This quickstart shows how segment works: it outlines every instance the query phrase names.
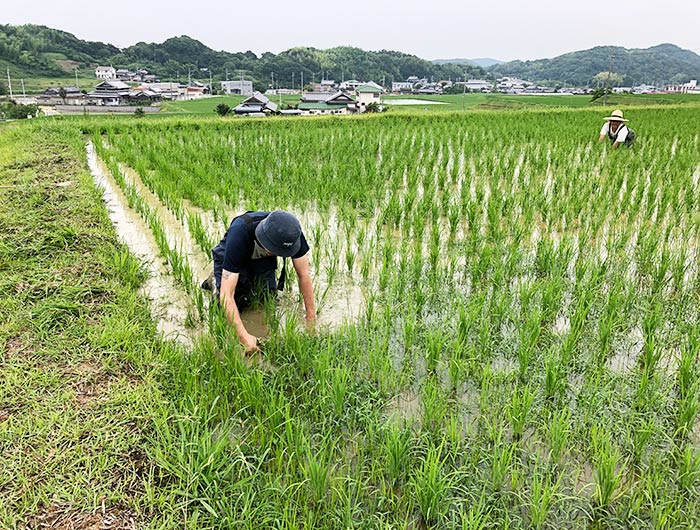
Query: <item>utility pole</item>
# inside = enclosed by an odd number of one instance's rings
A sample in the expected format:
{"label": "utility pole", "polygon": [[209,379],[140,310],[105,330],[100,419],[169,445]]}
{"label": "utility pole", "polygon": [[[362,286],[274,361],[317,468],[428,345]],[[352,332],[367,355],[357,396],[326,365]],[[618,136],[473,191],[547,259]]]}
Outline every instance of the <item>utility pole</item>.
{"label": "utility pole", "polygon": [[604,90],[603,101],[603,106],[606,106],[608,88],[608,84],[613,67],[614,61],[614,50],[611,46],[609,60],[609,69],[607,74],[606,79]]}
{"label": "utility pole", "polygon": [[209,68],[209,72],[210,84],[209,86],[210,90],[210,95],[213,95],[213,88],[212,75],[211,68]]}
{"label": "utility pole", "polygon": [[23,97],[26,97],[24,81],[22,77],[21,81],[22,91]]}
{"label": "utility pole", "polygon": [[225,69],[226,81],[230,80],[229,79],[228,68]]}
{"label": "utility pole", "polygon": [[303,71],[302,69],[301,74],[301,94],[303,95],[304,86]]}
{"label": "utility pole", "polygon": [[467,73],[465,70],[464,81],[462,99],[462,111],[466,110],[465,109],[465,101],[466,85],[467,77]]}
{"label": "utility pole", "polygon": [[10,100],[14,99],[13,98],[13,95],[9,67],[7,69],[7,74],[8,84],[10,95]]}
{"label": "utility pole", "polygon": [[291,89],[294,90],[294,82],[295,72],[292,72],[292,78]]}
{"label": "utility pole", "polygon": [[76,88],[80,89],[79,88],[77,73],[77,67],[78,66],[74,67],[75,79],[76,84]]}

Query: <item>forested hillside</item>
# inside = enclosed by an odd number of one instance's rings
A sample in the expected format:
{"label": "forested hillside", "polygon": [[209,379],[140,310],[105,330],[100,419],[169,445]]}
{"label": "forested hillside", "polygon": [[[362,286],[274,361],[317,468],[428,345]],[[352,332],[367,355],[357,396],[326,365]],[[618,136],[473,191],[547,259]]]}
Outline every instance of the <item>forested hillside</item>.
{"label": "forested hillside", "polygon": [[185,80],[190,76],[208,80],[210,71],[214,80],[243,77],[254,80],[258,88],[263,88],[273,81],[279,86],[298,86],[302,73],[305,81],[320,80],[322,76],[336,80],[349,79],[372,80],[389,82],[402,80],[412,75],[436,80],[460,78],[464,76],[481,76],[486,73],[479,67],[466,65],[437,65],[412,55],[394,51],[367,51],[351,47],[341,47],[325,50],[310,48],[295,48],[276,54],[267,52],[259,56],[250,51],[234,53],[213,50],[197,40],[184,36],[171,38],[162,43],[139,43],[121,50],[109,44],[82,41],[69,33],[40,26],[29,25],[19,26],[0,25],[0,67],[9,66],[13,76],[64,76],[77,68],[82,71],[92,70],[96,64],[110,64],[117,68],[145,68],[159,76],[162,80]]}
{"label": "forested hillside", "polygon": [[615,84],[627,86],[640,83],[657,84],[685,82],[692,78],[700,78],[700,56],[671,44],[664,44],[646,49],[629,49],[608,46],[570,53],[553,58],[530,61],[514,61],[489,67],[487,71],[473,64],[439,64],[397,51],[366,51],[352,47],[339,47],[323,50],[304,47],[293,48],[278,54],[266,52],[259,56],[250,51],[233,53],[213,50],[204,44],[187,36],[173,37],[161,43],[139,43],[123,49],[105,43],[84,41],[67,32],[36,25],[13,26],[0,24],[0,69],[9,68],[13,77],[64,77],[75,72],[88,76],[97,64],[112,65],[116,68],[146,68],[164,81],[194,79],[209,80],[210,74],[214,81],[243,78],[253,80],[257,89],[264,89],[273,83],[277,86],[299,86],[303,74],[305,82],[326,78],[338,80],[349,79],[372,80],[388,84],[414,75],[434,80],[457,79],[471,77],[517,76],[531,81],[582,86],[595,84],[597,79],[612,66]]}
{"label": "forested hillside", "polygon": [[532,61],[514,61],[490,67],[489,71],[499,76],[514,76],[537,82],[551,81],[579,86],[594,83],[595,76],[610,69],[620,76],[617,83],[626,86],[643,83],[650,84],[681,83],[700,78],[700,56],[691,51],[682,49],[672,44],[662,44],[646,49],[628,49],[620,47],[602,46],[583,51],[572,52],[550,59],[543,59]]}

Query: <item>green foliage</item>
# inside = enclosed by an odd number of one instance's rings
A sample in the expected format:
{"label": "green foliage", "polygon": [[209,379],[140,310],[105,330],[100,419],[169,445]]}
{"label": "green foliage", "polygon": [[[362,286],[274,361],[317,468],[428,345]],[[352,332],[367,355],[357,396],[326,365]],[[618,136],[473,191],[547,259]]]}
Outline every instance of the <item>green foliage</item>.
{"label": "green foliage", "polygon": [[134,116],[138,118],[141,118],[145,116],[145,112],[143,108],[141,107],[137,107],[134,112]]}
{"label": "green foliage", "polygon": [[232,111],[231,107],[225,103],[219,103],[215,108],[215,112],[220,116],[225,116],[229,115]]}
{"label": "green foliage", "polygon": [[542,59],[530,61],[513,61],[490,67],[489,71],[498,76],[515,76],[537,82],[556,80],[565,83],[580,86],[595,83],[594,78],[601,72],[606,73],[610,67],[610,58],[614,55],[614,71],[621,76],[619,84],[628,85],[642,83],[650,84],[676,82],[685,82],[691,78],[700,78],[700,56],[688,50],[684,50],[672,44],[663,44],[646,49],[629,49],[618,47],[602,46],[566,54],[550,59]]}
{"label": "green foliage", "polygon": [[25,119],[36,115],[38,111],[37,105],[27,105],[19,104],[11,101],[4,104],[0,104],[0,118],[5,119]]}

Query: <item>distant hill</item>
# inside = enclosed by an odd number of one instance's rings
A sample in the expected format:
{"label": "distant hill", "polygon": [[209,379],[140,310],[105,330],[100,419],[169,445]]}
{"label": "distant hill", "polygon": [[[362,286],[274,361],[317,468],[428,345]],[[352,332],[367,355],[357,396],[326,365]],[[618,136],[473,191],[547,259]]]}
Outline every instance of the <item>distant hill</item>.
{"label": "distant hill", "polygon": [[499,64],[503,64],[505,62],[500,60],[491,58],[478,58],[474,59],[471,59],[471,62],[476,65],[484,68]]}
{"label": "distant hill", "polygon": [[469,65],[478,66],[483,68],[487,68],[491,66],[504,63],[505,62],[496,59],[488,58],[478,58],[474,59],[458,58],[453,59],[439,59],[431,61],[435,64],[442,65],[450,64],[459,65]]}
{"label": "distant hill", "polygon": [[498,76],[511,76],[537,82],[554,82],[581,86],[589,84],[597,74],[608,71],[612,59],[612,72],[622,75],[621,86],[630,86],[634,84],[660,84],[686,82],[690,79],[700,79],[700,56],[691,51],[682,49],[672,44],[662,44],[646,49],[628,49],[621,47],[605,46],[569,53],[550,59],[543,59],[531,61],[512,61],[490,67],[489,71]]}
{"label": "distant hill", "polygon": [[[173,37],[162,43],[139,43],[123,49],[104,43],[83,41],[68,33],[42,26],[28,25],[17,26],[0,25],[0,68],[9,67],[13,77],[65,77],[77,68],[82,72],[93,70],[96,65],[112,65],[116,68],[144,68],[156,74],[162,81],[196,79],[209,81],[210,72],[214,81],[244,77],[253,81],[256,89],[265,89],[273,80],[277,86],[299,86],[303,74],[304,82],[320,81],[322,77],[339,81],[345,79],[373,80],[379,82],[402,81],[412,75],[437,80],[462,77],[465,67],[453,65],[437,65],[415,56],[396,51],[366,51],[352,47],[340,47],[324,50],[303,47],[295,48],[276,54],[267,52],[259,56],[250,51],[233,53],[213,50],[204,44],[187,36]],[[468,66],[472,75],[483,76],[486,72],[478,66]]]}
{"label": "distant hill", "polygon": [[[49,77],[71,77],[75,71],[91,74],[96,65],[112,65],[117,68],[146,69],[154,73],[163,81],[185,81],[189,78],[208,81],[210,76],[216,81],[243,77],[253,81],[256,88],[262,90],[268,87],[272,81],[278,86],[299,86],[302,73],[305,83],[323,78],[338,80],[349,79],[372,80],[389,84],[393,81],[401,81],[413,75],[437,81],[462,78],[466,74],[471,77],[517,76],[531,81],[579,85],[590,84],[595,76],[607,70],[613,53],[613,71],[622,75],[622,84],[685,82],[692,78],[700,79],[700,56],[671,44],[665,44],[642,50],[608,46],[570,53],[550,59],[501,63],[494,59],[445,59],[431,62],[412,55],[396,51],[366,51],[353,47],[338,47],[324,50],[305,47],[294,48],[277,54],[266,52],[259,56],[250,51],[238,52],[215,51],[199,41],[186,36],[173,37],[161,43],[138,43],[122,49],[107,43],[84,41],[65,31],[35,25],[0,25],[0,70],[10,69],[11,76],[24,78]],[[4,88],[0,80],[0,92]]]}

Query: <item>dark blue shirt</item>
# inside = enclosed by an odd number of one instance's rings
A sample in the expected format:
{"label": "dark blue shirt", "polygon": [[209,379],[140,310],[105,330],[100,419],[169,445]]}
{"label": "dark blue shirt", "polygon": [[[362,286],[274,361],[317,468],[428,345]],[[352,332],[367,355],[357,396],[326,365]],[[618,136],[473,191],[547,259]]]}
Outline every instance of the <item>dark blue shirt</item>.
{"label": "dark blue shirt", "polygon": [[[223,265],[224,270],[234,273],[240,273],[243,268],[247,268],[256,251],[256,246],[255,244],[257,240],[254,236],[254,231],[260,221],[266,217],[269,212],[258,211],[247,214],[252,218],[253,239],[249,235],[249,231],[245,219],[241,216],[236,217],[231,223],[227,232],[222,241],[225,245],[225,251]],[[301,245],[299,251],[291,259],[296,259],[302,257],[309,251],[309,246],[302,231],[301,238]]]}

